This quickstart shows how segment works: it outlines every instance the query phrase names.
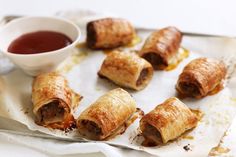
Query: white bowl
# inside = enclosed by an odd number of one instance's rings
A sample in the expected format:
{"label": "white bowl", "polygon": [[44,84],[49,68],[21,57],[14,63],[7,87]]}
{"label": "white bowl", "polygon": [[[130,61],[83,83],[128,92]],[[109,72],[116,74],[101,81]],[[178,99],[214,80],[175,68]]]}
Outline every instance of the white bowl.
{"label": "white bowl", "polygon": [[[14,63],[22,69],[26,73],[30,75],[35,76],[41,73],[55,70],[56,67],[71,54],[72,49],[78,44],[81,34],[80,29],[74,24],[66,20],[61,18],[51,17],[25,17],[14,20],[3,27],[0,31],[0,50]],[[72,44],[58,50],[41,53],[35,54],[17,54],[8,52],[8,48],[11,42],[18,37],[23,34],[31,32],[39,31],[41,30],[56,31],[64,34],[68,36],[72,40]]]}

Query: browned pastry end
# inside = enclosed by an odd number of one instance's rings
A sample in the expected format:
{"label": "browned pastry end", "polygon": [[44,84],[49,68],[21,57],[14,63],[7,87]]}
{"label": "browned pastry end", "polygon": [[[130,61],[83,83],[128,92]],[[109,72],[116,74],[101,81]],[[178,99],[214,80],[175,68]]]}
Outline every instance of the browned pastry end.
{"label": "browned pastry end", "polygon": [[104,77],[123,87],[129,88],[137,90],[140,90],[146,87],[152,78],[153,74],[153,69],[150,63],[149,63],[144,59],[138,56],[137,54],[133,53],[124,52],[118,51],[114,51],[109,54],[108,55],[103,62],[101,67],[98,73],[100,77]]}
{"label": "browned pastry end", "polygon": [[140,127],[142,134],[146,140],[150,141],[151,142],[156,144],[154,145],[164,144],[171,140],[174,140],[188,130],[193,128],[197,125],[198,119],[194,113],[192,113],[190,109],[183,103],[178,99],[174,97],[168,99],[164,102],[148,113],[148,114],[144,115],[140,121]]}
{"label": "browned pastry end", "polygon": [[103,18],[105,19],[101,19],[89,22],[87,25],[87,39],[86,37],[87,46],[92,49],[110,49],[129,44],[131,42],[135,35],[135,31],[132,25],[127,20],[116,18]]}
{"label": "browned pastry end", "polygon": [[151,63],[154,68],[154,69],[163,70],[171,64],[171,62],[178,52],[182,38],[182,34],[181,33],[177,28],[173,27],[167,27],[160,30],[158,30],[154,32],[148,37],[139,53],[140,56],[144,58]]}
{"label": "browned pastry end", "polygon": [[181,73],[177,82],[176,88],[179,93],[186,96],[198,98],[202,98],[202,97],[206,96],[218,86],[223,84],[223,81],[226,75],[227,70],[225,65],[223,62],[216,59],[204,58],[199,58],[192,61],[184,68],[182,73]]}

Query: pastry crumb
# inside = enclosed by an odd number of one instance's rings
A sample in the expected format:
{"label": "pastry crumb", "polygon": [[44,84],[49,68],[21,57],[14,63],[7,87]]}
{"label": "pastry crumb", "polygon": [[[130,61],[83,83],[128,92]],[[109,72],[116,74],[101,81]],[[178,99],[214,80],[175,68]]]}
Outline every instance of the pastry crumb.
{"label": "pastry crumb", "polygon": [[191,146],[190,148],[190,144],[185,145],[183,148],[185,151],[192,151]]}

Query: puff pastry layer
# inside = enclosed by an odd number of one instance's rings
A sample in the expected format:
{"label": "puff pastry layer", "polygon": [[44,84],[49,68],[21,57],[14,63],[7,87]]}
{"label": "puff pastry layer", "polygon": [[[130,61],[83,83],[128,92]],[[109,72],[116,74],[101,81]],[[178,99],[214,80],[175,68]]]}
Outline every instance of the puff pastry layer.
{"label": "puff pastry layer", "polygon": [[227,72],[225,64],[223,62],[216,59],[204,58],[199,58],[192,61],[184,68],[182,73],[180,75],[177,83],[176,88],[180,93],[186,96],[198,98],[201,98],[205,96],[210,92],[214,90],[217,86],[222,84]]}
{"label": "puff pastry layer", "polygon": [[55,72],[51,72],[53,73],[48,73],[42,74],[36,77],[33,82],[32,89],[32,93],[33,111],[36,117],[36,122],[37,124],[56,129],[68,129],[74,125],[75,127],[75,122],[74,118],[72,114],[73,109],[79,104],[79,102],[82,98],[80,95],[75,93],[69,88],[67,80],[62,76]]}
{"label": "puff pastry layer", "polygon": [[108,55],[103,62],[99,72],[98,71],[99,76],[101,76],[107,78],[117,84],[123,87],[125,87],[137,90],[141,90],[141,89],[145,88],[152,78],[153,74],[153,69],[150,63],[148,63],[145,59],[141,58],[137,55],[135,53],[131,53],[118,51],[113,51],[112,53],[108,54]]}
{"label": "puff pastry layer", "polygon": [[175,139],[188,130],[193,128],[197,125],[198,119],[191,111],[186,105],[176,98],[174,97],[173,97],[168,99],[163,103],[159,105],[154,109],[143,117],[140,121],[140,128],[144,137],[150,141],[151,141],[157,144],[164,144],[171,140]]}
{"label": "puff pastry layer", "polygon": [[119,88],[112,90],[102,96],[88,108],[84,111],[81,114],[77,120],[77,124],[80,134],[88,138],[88,139],[99,140],[103,140],[107,137],[115,133],[133,114],[136,110],[136,103],[129,93],[124,90],[120,88]]}
{"label": "puff pastry layer", "polygon": [[181,33],[177,28],[173,27],[167,27],[160,30],[158,30],[154,32],[148,37],[139,53],[140,56],[144,58],[151,63],[155,70],[156,69],[162,70],[166,68],[171,64],[172,60],[174,60],[173,57],[175,57],[178,52],[182,38],[182,34]]}
{"label": "puff pastry layer", "polygon": [[87,46],[92,49],[103,49],[114,48],[125,45],[131,43],[132,39],[134,38],[135,32],[134,28],[133,27],[127,20],[116,18],[103,18],[105,19],[101,19],[89,22],[87,25],[87,37],[86,42],[87,40]]}

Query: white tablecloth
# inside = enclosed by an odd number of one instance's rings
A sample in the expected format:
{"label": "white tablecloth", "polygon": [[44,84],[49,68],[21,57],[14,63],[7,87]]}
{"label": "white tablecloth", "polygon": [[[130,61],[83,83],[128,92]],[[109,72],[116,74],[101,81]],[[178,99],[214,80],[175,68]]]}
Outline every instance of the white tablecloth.
{"label": "white tablecloth", "polygon": [[77,9],[82,8],[95,10],[99,12],[108,12],[117,14],[130,20],[136,24],[145,26],[150,27],[158,27],[158,28],[169,25],[174,25],[182,30],[194,32],[202,32],[214,34],[219,34],[232,35],[236,36],[236,22],[235,18],[236,12],[235,5],[236,7],[236,1],[232,0],[179,0],[177,1],[169,0],[98,0],[40,0],[36,1],[28,0],[0,0],[0,15],[11,14],[40,15],[48,15],[53,14],[59,10],[64,10]]}

